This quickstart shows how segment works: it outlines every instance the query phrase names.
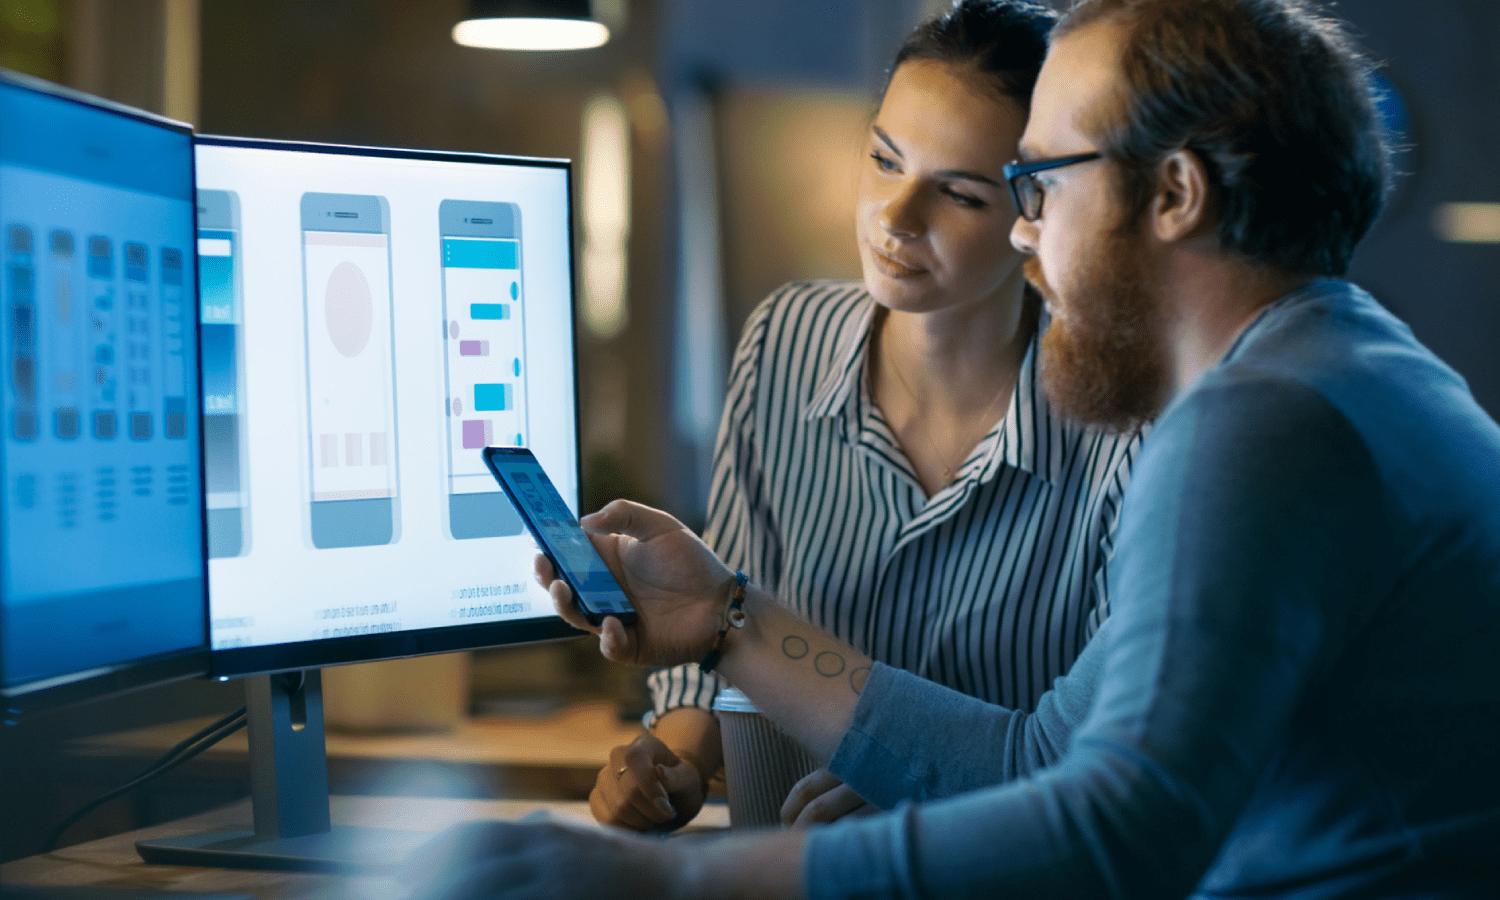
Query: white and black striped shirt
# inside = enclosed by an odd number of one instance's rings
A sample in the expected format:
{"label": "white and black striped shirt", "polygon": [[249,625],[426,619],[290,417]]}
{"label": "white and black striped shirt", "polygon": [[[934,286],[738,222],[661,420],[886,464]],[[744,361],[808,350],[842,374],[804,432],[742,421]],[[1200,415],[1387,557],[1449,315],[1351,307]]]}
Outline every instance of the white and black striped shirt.
{"label": "white and black striped shirt", "polygon": [[[1105,584],[1116,514],[1140,440],[1101,434],[1053,416],[1037,385],[1036,340],[1027,352],[1007,415],[973,448],[951,484],[929,499],[869,391],[867,355],[876,306],[860,283],[816,282],[787,285],[753,312],[737,350],[718,443],[705,539],[713,549],[803,616],[874,658],[993,703],[1030,711],[1057,676],[1064,674],[1108,611]],[[656,714],[681,706],[709,706],[719,681],[689,665],[652,673]]]}

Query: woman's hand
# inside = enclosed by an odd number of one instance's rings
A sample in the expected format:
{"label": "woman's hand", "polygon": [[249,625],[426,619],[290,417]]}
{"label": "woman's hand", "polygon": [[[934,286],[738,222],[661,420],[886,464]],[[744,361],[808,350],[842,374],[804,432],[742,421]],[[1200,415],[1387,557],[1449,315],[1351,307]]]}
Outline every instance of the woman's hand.
{"label": "woman's hand", "polygon": [[794,827],[802,827],[835,821],[842,818],[868,816],[880,812],[827,770],[820,768],[802,779],[792,788],[781,810],[783,824]]}
{"label": "woman's hand", "polygon": [[589,798],[591,813],[600,823],[641,831],[677,829],[693,819],[701,809],[705,798],[706,780],[692,760],[681,758],[653,734],[643,734],[627,745],[611,750],[608,764],[600,770]]}
{"label": "woman's hand", "polygon": [[549,560],[539,555],[536,561],[537,580],[551,593],[559,614],[574,627],[599,635],[601,653],[611,660],[644,666],[665,666],[702,660],[721,624],[735,576],[700,539],[669,514],[630,501],[616,500],[581,521],[602,558],[637,610],[637,622],[627,629],[617,617],[607,617],[601,626],[590,625],[579,610],[565,581],[557,579]]}

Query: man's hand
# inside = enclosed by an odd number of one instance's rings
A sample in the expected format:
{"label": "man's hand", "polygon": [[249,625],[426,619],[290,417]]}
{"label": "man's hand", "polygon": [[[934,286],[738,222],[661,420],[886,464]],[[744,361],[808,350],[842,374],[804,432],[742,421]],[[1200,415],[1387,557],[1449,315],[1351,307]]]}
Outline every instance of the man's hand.
{"label": "man's hand", "polygon": [[413,888],[413,900],[502,900],[506,898],[575,898],[593,900],[671,898],[682,894],[685,855],[671,843],[551,824],[521,825],[498,822],[478,822],[452,828],[415,852],[403,877]]}
{"label": "man's hand", "polygon": [[637,610],[637,623],[627,629],[616,617],[607,617],[601,627],[591,626],[578,609],[566,583],[556,577],[550,562],[541,555],[536,560],[537,579],[551,594],[559,614],[574,627],[599,635],[601,653],[610,660],[645,666],[665,666],[702,660],[721,624],[735,576],[700,539],[669,514],[635,503],[618,499],[581,520],[600,555]]}
{"label": "man's hand", "polygon": [[591,811],[598,822],[639,831],[678,829],[695,817],[703,805],[706,781],[693,761],[680,758],[668,746],[651,734],[643,734],[627,745],[611,750],[608,764],[600,770],[589,798]]}
{"label": "man's hand", "polygon": [[860,817],[875,814],[880,811],[866,801],[826,769],[818,769],[802,779],[793,787],[781,810],[782,822],[793,827],[807,827],[811,825],[830,822],[846,817]]}

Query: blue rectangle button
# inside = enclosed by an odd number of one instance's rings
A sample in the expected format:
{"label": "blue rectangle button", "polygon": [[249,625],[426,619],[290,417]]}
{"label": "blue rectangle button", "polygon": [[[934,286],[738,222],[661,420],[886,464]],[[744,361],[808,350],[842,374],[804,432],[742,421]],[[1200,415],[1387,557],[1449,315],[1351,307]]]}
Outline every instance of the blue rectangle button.
{"label": "blue rectangle button", "polygon": [[474,390],[474,410],[479,411],[505,411],[513,408],[513,386],[507,382],[497,384],[476,384]]}

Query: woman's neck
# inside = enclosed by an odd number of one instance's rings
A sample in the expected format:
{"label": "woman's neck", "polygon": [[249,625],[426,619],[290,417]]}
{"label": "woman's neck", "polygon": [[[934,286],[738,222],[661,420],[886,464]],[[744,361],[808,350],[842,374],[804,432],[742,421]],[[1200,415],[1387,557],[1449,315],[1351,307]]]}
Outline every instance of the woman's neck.
{"label": "woman's neck", "polygon": [[[884,309],[878,325],[875,353],[883,357],[885,369],[896,376],[913,401],[941,413],[964,414],[992,405],[998,392],[1013,387],[1037,324],[1039,309],[1034,297],[1023,295],[1024,281],[1014,286],[1014,294],[983,303],[929,313],[911,313]],[[878,381],[882,367],[872,363]]]}

